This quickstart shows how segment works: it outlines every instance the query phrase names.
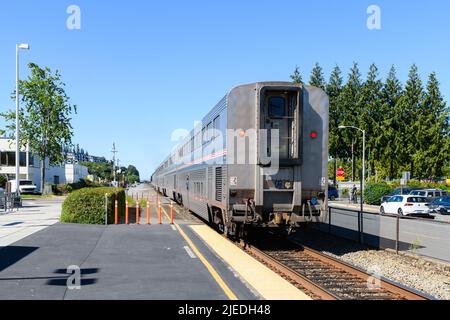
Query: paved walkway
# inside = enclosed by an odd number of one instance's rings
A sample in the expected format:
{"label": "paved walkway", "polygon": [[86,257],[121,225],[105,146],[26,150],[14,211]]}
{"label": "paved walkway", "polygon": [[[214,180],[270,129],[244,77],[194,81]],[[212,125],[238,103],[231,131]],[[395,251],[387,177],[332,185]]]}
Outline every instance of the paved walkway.
{"label": "paved walkway", "polygon": [[34,233],[44,229],[58,222],[61,212],[61,206],[64,198],[58,197],[45,199],[29,200],[23,200],[23,207],[18,210],[11,213],[0,212],[0,248],[9,245]]}

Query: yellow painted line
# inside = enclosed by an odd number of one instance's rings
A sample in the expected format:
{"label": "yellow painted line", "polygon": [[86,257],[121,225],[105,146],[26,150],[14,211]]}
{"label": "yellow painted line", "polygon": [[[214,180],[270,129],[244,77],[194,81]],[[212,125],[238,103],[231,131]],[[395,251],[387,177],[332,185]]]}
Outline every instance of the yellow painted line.
{"label": "yellow painted line", "polygon": [[[175,226],[185,240],[189,245],[193,251],[204,265],[221,288],[230,300],[238,300],[237,296],[235,295],[222,278],[214,268],[197,248],[192,241],[181,228],[177,223]],[[169,216],[164,208],[162,206],[162,210],[166,217],[170,220]]]}
{"label": "yellow painted line", "polygon": [[190,225],[189,227],[220,257],[243,279],[256,291],[265,299],[272,300],[312,300],[309,296],[284,279],[273,271],[221,236],[206,225]]}

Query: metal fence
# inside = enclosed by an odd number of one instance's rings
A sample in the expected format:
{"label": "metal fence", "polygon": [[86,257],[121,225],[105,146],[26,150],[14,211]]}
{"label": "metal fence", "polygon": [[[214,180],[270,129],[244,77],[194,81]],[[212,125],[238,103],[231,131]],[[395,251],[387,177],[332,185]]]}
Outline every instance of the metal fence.
{"label": "metal fence", "polygon": [[3,192],[5,193],[0,193],[0,210],[3,210],[4,212],[8,212],[19,208],[22,207],[22,201],[20,197],[17,193]]}
{"label": "metal fence", "polygon": [[322,231],[355,241],[379,249],[392,249],[398,252],[410,252],[446,261],[450,261],[450,223],[441,221],[392,215],[381,215],[376,213],[366,212],[359,210],[334,207],[330,207],[328,214],[327,221],[315,226]]}

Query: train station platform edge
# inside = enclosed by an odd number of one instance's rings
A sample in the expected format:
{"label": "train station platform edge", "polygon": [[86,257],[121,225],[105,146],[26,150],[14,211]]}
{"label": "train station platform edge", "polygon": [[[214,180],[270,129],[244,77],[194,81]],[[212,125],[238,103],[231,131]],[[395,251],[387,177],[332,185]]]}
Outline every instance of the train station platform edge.
{"label": "train station platform edge", "polygon": [[264,265],[222,237],[206,225],[190,225],[189,227],[202,239],[205,244],[231,267],[245,281],[263,298],[269,300],[312,300],[310,297]]}

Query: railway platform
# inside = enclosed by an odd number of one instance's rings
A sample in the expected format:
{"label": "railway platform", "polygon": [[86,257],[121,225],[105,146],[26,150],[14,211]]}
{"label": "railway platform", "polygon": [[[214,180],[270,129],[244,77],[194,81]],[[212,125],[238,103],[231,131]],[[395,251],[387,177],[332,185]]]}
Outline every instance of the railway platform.
{"label": "railway platform", "polygon": [[203,224],[182,218],[182,214],[177,209],[174,226],[168,223],[167,214],[169,208],[167,202],[163,207],[166,216],[162,225],[157,224],[147,225],[141,220],[141,224],[99,226],[66,224],[56,223],[12,243],[0,248],[0,299],[51,300],[101,300],[105,299],[124,300],[170,299],[181,300],[233,300],[282,299],[309,300],[310,298],[291,284]]}

